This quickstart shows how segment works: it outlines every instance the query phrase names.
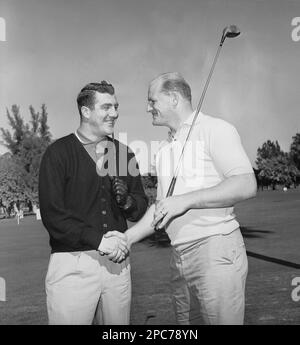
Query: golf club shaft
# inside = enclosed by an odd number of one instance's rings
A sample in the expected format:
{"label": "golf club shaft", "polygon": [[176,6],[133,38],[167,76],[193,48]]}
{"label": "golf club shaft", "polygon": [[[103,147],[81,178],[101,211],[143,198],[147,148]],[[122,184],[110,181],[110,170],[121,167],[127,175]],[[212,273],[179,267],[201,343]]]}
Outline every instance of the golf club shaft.
{"label": "golf club shaft", "polygon": [[[214,58],[213,63],[211,68],[207,79],[201,96],[198,104],[196,110],[193,120],[185,140],[179,159],[173,176],[171,181],[167,192],[166,197],[169,197],[173,195],[174,190],[179,170],[182,160],[184,152],[186,145],[198,116],[202,106],[212,75],[218,58],[225,39],[225,35],[222,35],[222,38],[217,50],[216,54]],[[156,230],[158,225],[162,222],[162,218],[156,226]],[[166,229],[161,229],[164,230]]]}
{"label": "golf club shaft", "polygon": [[222,45],[220,44],[214,59],[213,64],[210,70],[210,72],[204,87],[201,97],[197,106],[196,110],[191,126],[187,135],[180,155],[175,172],[168,189],[166,197],[172,196],[176,182],[180,166],[183,156],[187,141],[189,140],[190,135],[198,116],[202,106],[204,98],[210,82],[212,74],[214,70]]}

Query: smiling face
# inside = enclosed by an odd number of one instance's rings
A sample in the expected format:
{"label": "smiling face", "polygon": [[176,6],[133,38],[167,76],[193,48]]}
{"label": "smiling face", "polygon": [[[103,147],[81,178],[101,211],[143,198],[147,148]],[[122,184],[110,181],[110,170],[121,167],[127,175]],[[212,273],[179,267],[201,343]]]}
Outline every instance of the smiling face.
{"label": "smiling face", "polygon": [[92,109],[87,108],[88,110],[88,122],[93,134],[100,138],[112,134],[114,129],[115,122],[119,116],[118,112],[118,108],[119,104],[118,103],[115,95],[111,95],[107,93],[96,92],[95,99],[94,108]]}
{"label": "smiling face", "polygon": [[152,114],[153,119],[152,120],[152,124],[155,126],[169,126],[171,120],[173,115],[172,108],[172,101],[171,96],[161,91],[161,87],[159,82],[155,82],[150,85],[148,93],[148,104],[147,111]]}

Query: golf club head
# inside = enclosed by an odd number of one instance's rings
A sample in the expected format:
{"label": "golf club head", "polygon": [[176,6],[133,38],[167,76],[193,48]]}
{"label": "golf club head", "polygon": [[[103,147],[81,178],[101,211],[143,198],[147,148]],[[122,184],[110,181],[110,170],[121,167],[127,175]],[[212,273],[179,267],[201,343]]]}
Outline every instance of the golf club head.
{"label": "golf club head", "polygon": [[238,37],[236,36],[240,35],[240,31],[236,25],[232,25],[225,27],[223,31],[221,42],[222,45],[226,37],[233,38]]}

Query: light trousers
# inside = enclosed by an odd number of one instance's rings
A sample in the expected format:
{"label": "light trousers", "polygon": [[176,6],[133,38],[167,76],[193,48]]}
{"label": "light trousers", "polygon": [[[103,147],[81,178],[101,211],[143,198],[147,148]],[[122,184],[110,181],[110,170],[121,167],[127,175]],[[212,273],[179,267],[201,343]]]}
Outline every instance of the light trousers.
{"label": "light trousers", "polygon": [[106,256],[101,256],[97,251],[72,252],[61,252],[51,254],[45,283],[47,299],[47,307],[49,324],[84,324],[126,325],[129,324],[130,318],[131,292],[131,282],[129,257],[121,263],[115,263],[109,260]]}
{"label": "light trousers", "polygon": [[245,287],[248,268],[248,262],[243,238],[239,229],[238,229],[227,235],[216,235],[202,239],[194,243],[189,246],[173,248],[170,265],[172,274],[173,303],[178,324],[243,324],[244,319],[245,299]]}

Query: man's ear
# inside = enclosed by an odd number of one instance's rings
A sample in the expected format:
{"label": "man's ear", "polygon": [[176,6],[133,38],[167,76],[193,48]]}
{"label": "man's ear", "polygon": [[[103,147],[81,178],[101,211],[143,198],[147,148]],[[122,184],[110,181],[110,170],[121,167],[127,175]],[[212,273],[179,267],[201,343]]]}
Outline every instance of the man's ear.
{"label": "man's ear", "polygon": [[171,92],[170,97],[171,95],[171,103],[174,108],[176,108],[178,104],[179,100],[179,96],[178,93],[174,92]]}
{"label": "man's ear", "polygon": [[82,118],[85,120],[88,120],[90,117],[90,109],[88,107],[84,106],[82,106],[81,109]]}

